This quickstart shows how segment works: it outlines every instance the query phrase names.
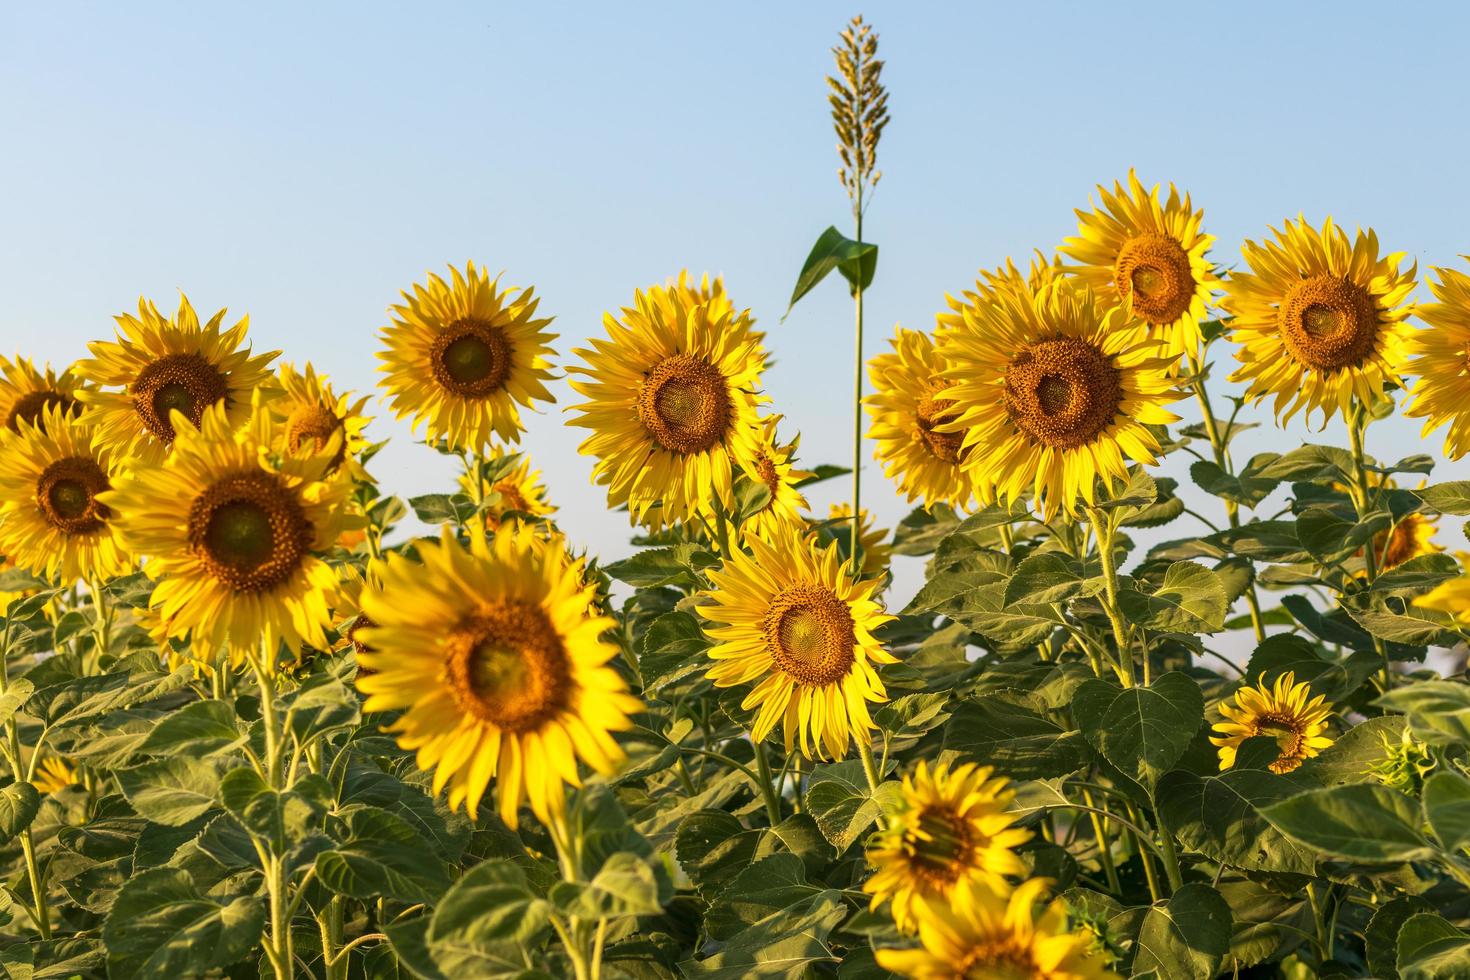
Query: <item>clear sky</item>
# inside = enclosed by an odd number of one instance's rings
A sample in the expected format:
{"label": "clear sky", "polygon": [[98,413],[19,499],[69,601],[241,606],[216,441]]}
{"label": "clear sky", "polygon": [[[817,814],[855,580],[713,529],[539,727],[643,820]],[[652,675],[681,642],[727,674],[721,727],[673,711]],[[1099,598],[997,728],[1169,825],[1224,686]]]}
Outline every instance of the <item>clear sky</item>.
{"label": "clear sky", "polygon": [[[1218,262],[1237,263],[1240,240],[1298,213],[1376,227],[1384,244],[1430,266],[1470,251],[1470,137],[1463,110],[1470,11],[1465,5],[1352,3],[836,3],[130,4],[0,4],[0,348],[66,364],[144,294],[171,310],[182,288],[201,311],[249,312],[254,345],[315,363],[340,385],[370,389],[384,308],[425,272],[473,259],[539,291],[566,350],[599,331],[601,314],[682,269],[724,273],[731,295],[766,327],[777,363],[765,380],[774,405],[801,431],[804,462],[846,462],[850,453],[850,301],[834,277],[778,325],[796,273],[817,232],[846,218],[822,84],[836,32],[858,11],[879,29],[893,117],[878,154],[885,175],[867,225],[882,254],[868,305],[871,351],[899,324],[929,328],[946,292],[968,287],[977,271],[1067,236],[1094,186],[1137,167],[1145,182],[1176,181],[1204,207]],[[576,395],[558,383],[558,405],[531,419],[526,446],[543,471],[570,536],[609,559],[629,550],[621,517],[608,517],[561,411]],[[373,467],[384,485],[403,496],[447,488],[450,467],[379,409],[373,432],[396,440]],[[1376,425],[1368,448],[1390,458],[1425,450],[1412,422]],[[1259,450],[1342,438],[1340,430],[1312,436],[1301,420],[1256,442]],[[869,499],[889,526],[907,510],[872,468]],[[911,592],[919,570],[901,567],[895,600]],[[1461,463],[1437,471],[1436,479],[1470,475]],[[1464,548],[1459,529],[1447,527],[1440,540]],[[823,507],[848,484],[813,495]]]}

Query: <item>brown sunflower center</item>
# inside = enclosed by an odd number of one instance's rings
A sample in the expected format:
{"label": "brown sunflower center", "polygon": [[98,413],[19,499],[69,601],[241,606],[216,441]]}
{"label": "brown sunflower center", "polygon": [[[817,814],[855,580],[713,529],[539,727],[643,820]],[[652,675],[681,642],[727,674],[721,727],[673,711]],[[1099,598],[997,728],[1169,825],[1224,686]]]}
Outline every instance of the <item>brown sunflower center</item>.
{"label": "brown sunflower center", "polygon": [[[327,445],[334,434],[342,429],[342,420],[323,404],[302,404],[296,408],[287,420],[286,435],[288,450],[292,453],[299,453],[308,443],[311,450],[319,451]],[[346,445],[344,432],[344,438],[333,456],[331,464],[333,468],[340,464],[345,455]]]}
{"label": "brown sunflower center", "polygon": [[769,491],[771,497],[760,512],[768,510],[775,504],[777,495],[781,485],[781,478],[774,461],[769,453],[763,451],[756,458],[755,467],[758,477]]}
{"label": "brown sunflower center", "polygon": [[1378,316],[1373,298],[1366,289],[1346,278],[1323,274],[1302,280],[1291,287],[1279,308],[1278,321],[1284,343],[1291,354],[1301,363],[1322,371],[1332,371],[1360,365],[1375,347],[1378,333]]}
{"label": "brown sunflower center", "polygon": [[163,356],[144,367],[130,388],[135,411],[147,429],[162,442],[171,442],[176,435],[170,420],[170,411],[178,410],[197,428],[207,408],[228,397],[228,384],[225,375],[202,355],[197,353],[176,353]]}
{"label": "brown sunflower center", "polygon": [[1114,281],[1121,296],[1131,302],[1133,311],[1150,324],[1167,324],[1173,322],[1190,309],[1196,286],[1188,254],[1176,240],[1164,234],[1148,233],[1129,238],[1121,248],[1114,267]]}
{"label": "brown sunflower center", "polygon": [[936,381],[930,391],[920,399],[916,407],[915,420],[918,438],[934,457],[944,462],[953,464],[959,462],[963,441],[963,433],[937,431],[937,427],[954,419],[954,403],[940,394],[945,389],[951,386],[952,382]]}
{"label": "brown sunflower center", "polygon": [[462,710],[505,731],[520,733],[537,729],[569,706],[573,690],[569,661],[562,642],[542,608],[534,603],[512,600],[486,606],[452,630],[446,645],[446,664],[456,702]]}
{"label": "brown sunflower center", "polygon": [[[376,628],[377,624],[364,613],[359,612],[348,626],[345,635],[356,653],[360,654],[372,652],[373,648],[367,645],[358,635],[361,630],[369,628]],[[363,668],[359,667],[359,674],[364,673]]]}
{"label": "brown sunflower center", "polygon": [[1279,774],[1292,771],[1299,767],[1305,758],[1304,746],[1305,732],[1301,721],[1290,714],[1280,713],[1270,713],[1262,716],[1255,722],[1253,735],[1271,737],[1275,739],[1281,751],[1280,756],[1268,767]]}
{"label": "brown sunflower center", "polygon": [[904,834],[904,845],[915,871],[933,886],[946,887],[956,882],[972,862],[976,844],[970,823],[962,819],[951,807],[943,805],[930,805],[920,813],[916,827],[911,828]]}
{"label": "brown sunflower center", "polygon": [[638,417],[643,426],[664,449],[681,454],[699,453],[710,449],[723,439],[731,426],[731,396],[728,381],[720,371],[703,359],[689,354],[679,354],[664,360],[647,373],[638,393],[636,403]]}
{"label": "brown sunflower center", "polygon": [[532,506],[521,491],[520,487],[514,480],[504,480],[494,484],[492,488],[500,497],[501,506],[502,510],[530,513]]}
{"label": "brown sunflower center", "polygon": [[1034,343],[1017,355],[1004,372],[1004,401],[1012,422],[1035,440],[1054,449],[1074,449],[1089,443],[1112,423],[1123,400],[1120,373],[1108,356],[1092,344],[1074,337],[1061,337]]}
{"label": "brown sunflower center", "polygon": [[52,462],[41,474],[36,484],[36,502],[45,519],[54,527],[68,535],[92,534],[102,529],[111,512],[95,498],[111,488],[106,475],[96,461],[87,457],[69,457]]}
{"label": "brown sunflower center", "polygon": [[855,662],[855,625],[849,606],[827,587],[813,585],[796,585],[784,588],[772,599],[763,624],[765,640],[776,667],[800,683],[813,686],[822,686],[836,682],[847,675]]}
{"label": "brown sunflower center", "polygon": [[1050,971],[1043,970],[1036,962],[1029,947],[1018,936],[1008,933],[983,939],[967,951],[954,975],[958,977],[988,980],[1042,980],[1053,975]]}
{"label": "brown sunflower center", "polygon": [[214,577],[238,592],[258,592],[270,589],[287,580],[301,565],[310,548],[314,530],[296,495],[271,474],[260,471],[240,473],[219,479],[195,498],[189,510],[187,538],[192,552]]}
{"label": "brown sunflower center", "polygon": [[1386,547],[1384,540],[1385,532],[1378,532],[1372,545],[1381,557],[1381,562],[1384,571],[1391,569],[1416,556],[1419,551],[1417,530],[1422,520],[1416,515],[1410,515],[1388,532]]}
{"label": "brown sunflower center", "polygon": [[441,387],[464,398],[485,398],[503,388],[512,370],[514,349],[503,329],[486,321],[472,318],[464,318],[453,322],[434,338],[429,357],[431,373]]}
{"label": "brown sunflower center", "polygon": [[39,424],[48,409],[59,407],[67,414],[74,414],[79,404],[70,394],[49,390],[30,391],[19,398],[11,405],[4,422],[5,427],[13,431],[18,431],[20,421],[34,426]]}

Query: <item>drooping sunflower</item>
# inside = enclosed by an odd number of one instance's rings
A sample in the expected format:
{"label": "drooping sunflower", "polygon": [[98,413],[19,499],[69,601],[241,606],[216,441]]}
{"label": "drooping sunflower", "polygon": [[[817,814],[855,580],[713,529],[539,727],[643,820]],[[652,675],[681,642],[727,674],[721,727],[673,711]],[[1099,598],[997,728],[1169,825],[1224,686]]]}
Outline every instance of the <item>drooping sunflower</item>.
{"label": "drooping sunflower", "polygon": [[523,427],[518,406],[531,408],[536,401],[555,402],[544,383],[552,378],[550,342],[558,337],[544,329],[552,320],[535,318],[538,301],[531,288],[499,288],[499,282],[470,261],[463,272],[452,266],[450,284],[431,272],[426,285],[414,284],[411,293],[402,292],[404,303],[391,306],[392,323],[381,332],[386,349],[378,353],[390,406],[398,418],[411,417],[415,432],[423,424],[428,440],[446,438],[453,447],[479,452],[490,442],[492,434],[507,442],[518,442]]}
{"label": "drooping sunflower", "polygon": [[17,431],[0,439],[8,464],[0,470],[0,552],[33,573],[68,586],[80,580],[95,582],[124,573],[131,565],[117,538],[113,513],[98,497],[110,489],[117,470],[115,456],[104,446],[94,430],[67,417],[65,406],[57,403],[45,411],[35,424],[22,420]]}
{"label": "drooping sunflower", "polygon": [[336,394],[325,375],[319,375],[309,362],[300,372],[291,363],[282,363],[276,375],[283,394],[269,405],[279,423],[278,429],[286,452],[296,454],[304,452],[308,455],[322,451],[335,434],[341,433],[332,462],[333,468],[344,466],[353,479],[365,481],[370,479],[357,456],[369,445],[364,431],[370,419],[363,414],[368,399],[365,395],[354,400],[350,393]]}
{"label": "drooping sunflower", "polygon": [[949,366],[944,376],[954,383],[944,391],[954,405],[953,415],[938,429],[963,434],[964,466],[994,485],[1001,498],[1014,501],[1031,489],[1047,521],[1060,510],[1076,513],[1079,502],[1095,503],[1099,478],[1107,486],[1127,478],[1128,459],[1151,466],[1161,446],[1145,424],[1167,424],[1178,419],[1162,406],[1180,396],[1170,375],[1172,362],[1140,321],[1128,319],[1120,307],[1104,305],[1074,280],[1056,277],[1035,289],[1019,283],[1001,284],[991,299],[962,307],[962,323],[943,332],[937,351]]}
{"label": "drooping sunflower", "polygon": [[1319,232],[1300,217],[1271,232],[1275,239],[1259,245],[1248,239],[1241,248],[1250,270],[1231,273],[1220,306],[1231,315],[1230,324],[1240,366],[1229,380],[1248,382],[1247,399],[1274,396],[1274,412],[1283,422],[1302,409],[1348,415],[1354,396],[1365,403],[1382,396],[1386,383],[1396,381],[1403,368],[1410,329],[1404,321],[1410,311],[1406,302],[1415,285],[1416,264],[1406,272],[1400,268],[1403,252],[1380,257],[1376,232],[1358,230],[1352,241],[1329,217]]}
{"label": "drooping sunflower", "polygon": [[418,544],[419,564],[392,553],[383,569],[381,586],[364,589],[361,606],[374,625],[360,630],[359,664],[371,672],[357,678],[368,711],[407,709],[389,727],[403,749],[416,751],[419,768],[434,771],[433,792],[449,787],[448,803],[455,810],[463,803],[473,817],[493,776],[501,820],[514,828],[523,797],[544,823],[562,811],[564,784],[579,785],[578,758],[603,775],[612,773],[624,755],[610,733],[631,727],[629,716],[643,707],[609,663],[617,648],[601,637],[616,624],[594,605],[595,589],[584,582],[582,561],[571,560],[561,539],[539,537],[531,527],[503,528],[492,540],[475,534],[467,551],[446,526],[440,541]]}
{"label": "drooping sunflower", "polygon": [[77,773],[64,757],[48,753],[38,764],[30,781],[40,794],[49,794],[60,792],[78,781]]}
{"label": "drooping sunflower", "polygon": [[784,444],[778,441],[776,427],[782,416],[772,415],[760,420],[756,454],[753,458],[739,460],[749,479],[764,485],[770,493],[770,499],[763,508],[748,518],[742,528],[743,532],[768,538],[788,532],[789,527],[800,524],[800,514],[809,504],[797,488],[797,484],[811,474],[794,468],[794,460],[799,441],[799,436]]}
{"label": "drooping sunflower", "polygon": [[915,924],[915,904],[918,899],[946,905],[953,893],[974,878],[986,880],[998,888],[1008,888],[1007,876],[1025,877],[1028,868],[1013,849],[1032,837],[1031,832],[1014,826],[1015,814],[1006,811],[1015,794],[1006,778],[993,776],[993,768],[964,764],[952,769],[945,763],[931,769],[921,760],[915,772],[903,778],[900,806],[867,849],[867,860],[875,870],[862,889],[873,895],[872,909],[890,900],[891,913],[900,929],[911,932]]}
{"label": "drooping sunflower", "polygon": [[1273,685],[1244,686],[1235,693],[1235,705],[1221,703],[1220,711],[1225,720],[1214,724],[1213,729],[1220,734],[1209,739],[1218,748],[1219,764],[1222,771],[1234,765],[1239,747],[1246,739],[1256,736],[1269,736],[1276,739],[1281,750],[1278,758],[1268,766],[1272,772],[1282,774],[1294,771],[1307,759],[1316,756],[1334,740],[1325,734],[1333,708],[1325,702],[1325,694],[1311,699],[1309,682],[1296,683],[1294,672],[1288,671],[1277,678]]}
{"label": "drooping sunflower", "polygon": [[1118,980],[1118,975],[1107,969],[1090,933],[1070,929],[1063,899],[1056,899],[1037,910],[1050,882],[1034,877],[1013,890],[997,888],[983,880],[968,881],[957,891],[953,902],[919,902],[917,918],[921,947],[909,949],[886,948],[875,951],[878,965],[901,976],[921,980],[1102,980]]}
{"label": "drooping sunflower", "polygon": [[337,589],[336,573],[314,553],[330,547],[345,522],[352,483],[332,466],[341,436],[336,434],[318,451],[276,455],[271,451],[280,445],[279,425],[258,396],[248,425],[236,430],[223,403],[207,409],[198,429],[183,418],[171,452],[162,466],[134,468],[101,500],[114,511],[122,543],[134,554],[148,557],[143,568],[157,581],[150,602],[169,637],[189,636],[196,647],[214,651],[226,646],[233,655],[262,649],[269,664],[282,642],[295,654],[303,644],[326,650],[325,628],[330,625],[330,602]]}
{"label": "drooping sunflower", "polygon": [[81,421],[97,427],[101,441],[121,457],[148,466],[159,464],[176,436],[170,413],[178,410],[197,429],[208,407],[222,405],[231,427],[241,426],[250,417],[253,395],[269,378],[267,366],[279,351],[253,356],[250,347],[243,346],[248,329],[248,315],[227,330],[221,329],[227,310],[221,309],[202,325],[187,297],[181,294],[179,309],[173,318],[164,317],[150,300],[140,299],[138,315],[119,314],[116,342],[99,341],[88,344],[94,358],[80,360],[73,369],[94,385],[120,387],[117,391],[81,389],[79,395],[85,406]]}
{"label": "drooping sunflower", "polygon": [[1413,357],[1403,366],[1403,373],[1416,377],[1404,415],[1425,419],[1422,431],[1424,436],[1448,422],[1445,451],[1454,460],[1470,452],[1470,371],[1467,367],[1467,353],[1470,349],[1470,276],[1456,269],[1433,267],[1439,281],[1429,279],[1427,284],[1436,302],[1417,305],[1416,312],[1432,329],[1411,332],[1405,350]]}
{"label": "drooping sunflower", "polygon": [[1200,232],[1203,211],[1194,211],[1188,193],[1182,197],[1171,182],[1167,200],[1161,203],[1158,185],[1147,190],[1130,168],[1127,187],[1116,181],[1112,191],[1098,184],[1100,206],[1091,211],[1077,210],[1079,236],[1066,239],[1059,251],[1079,264],[1064,267],[1094,291],[1103,303],[1118,302],[1130,315],[1147,323],[1153,336],[1163,341],[1171,358],[1198,351],[1202,342],[1201,327],[1218,280],[1206,255],[1215,237]]}
{"label": "drooping sunflower", "polygon": [[891,619],[872,598],[878,583],[854,580],[834,543],[821,549],[793,527],[773,540],[749,539],[752,555],[736,551],[719,569],[709,573],[713,587],[704,593],[698,612],[714,624],[706,633],[717,642],[708,652],[715,663],[706,674],[719,688],[754,683],[741,708],[757,710],[750,732],[757,742],[763,741],[780,721],[788,754],[798,741],[805,756],[840,758],[846,754],[851,737],[866,738],[873,725],[867,703],[886,701],[886,691],[873,665],[897,662],[872,635],[872,631]]}
{"label": "drooping sunflower", "polygon": [[634,307],[623,309],[621,317],[604,314],[608,340],[590,339],[591,349],[574,350],[587,364],[568,369],[583,378],[569,383],[590,401],[573,407],[582,414],[569,424],[594,430],[578,449],[596,458],[594,481],[607,485],[610,505],[627,504],[634,520],[656,525],[685,519],[716,505],[732,510],[733,467],[741,460],[754,459],[759,452],[758,383],[764,359],[757,341],[733,328],[728,307],[701,305],[679,290],[656,286],[635,293]]}
{"label": "drooping sunflower", "polygon": [[[879,576],[888,568],[891,558],[891,548],[887,543],[888,530],[877,527],[870,511],[864,506],[858,524],[858,542],[862,553],[861,570],[863,577]],[[831,504],[825,530],[827,537],[839,537],[844,541],[850,540],[852,510],[850,502]]]}
{"label": "drooping sunflower", "polygon": [[[517,460],[492,483],[483,480],[480,492],[485,503],[483,525],[493,531],[500,526],[506,515],[520,514],[538,518],[548,517],[558,509],[546,499],[546,489],[541,480],[541,471],[532,469],[529,458],[522,453]],[[459,486],[474,499],[473,479],[467,472],[458,477]],[[493,460],[504,459],[507,454],[499,447],[492,447],[489,457]]]}
{"label": "drooping sunflower", "polygon": [[955,406],[945,393],[955,382],[943,376],[947,366],[938,356],[933,339],[923,332],[898,327],[891,343],[893,351],[879,354],[868,362],[868,374],[874,390],[864,401],[873,425],[866,436],[875,441],[875,457],[884,464],[885,474],[911,502],[921,501],[927,509],[942,502],[963,511],[977,497],[984,501],[988,487],[977,485],[977,473],[964,465],[963,433],[940,429],[955,416]]}
{"label": "drooping sunflower", "polygon": [[44,412],[50,408],[59,408],[65,417],[74,417],[81,409],[76,393],[80,383],[73,370],[64,371],[59,375],[47,364],[43,370],[38,370],[32,361],[19,357],[12,361],[0,354],[0,429],[16,432],[23,421],[38,425],[44,424]]}

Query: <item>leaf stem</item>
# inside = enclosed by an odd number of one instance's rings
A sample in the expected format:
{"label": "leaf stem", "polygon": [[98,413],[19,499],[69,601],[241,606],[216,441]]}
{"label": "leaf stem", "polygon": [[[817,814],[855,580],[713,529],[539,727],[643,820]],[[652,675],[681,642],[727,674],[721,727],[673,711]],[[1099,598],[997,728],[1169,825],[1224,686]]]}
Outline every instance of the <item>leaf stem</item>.
{"label": "leaf stem", "polygon": [[881,776],[877,769],[871,747],[871,740],[864,735],[856,738],[858,750],[870,791],[876,792],[881,780]]}

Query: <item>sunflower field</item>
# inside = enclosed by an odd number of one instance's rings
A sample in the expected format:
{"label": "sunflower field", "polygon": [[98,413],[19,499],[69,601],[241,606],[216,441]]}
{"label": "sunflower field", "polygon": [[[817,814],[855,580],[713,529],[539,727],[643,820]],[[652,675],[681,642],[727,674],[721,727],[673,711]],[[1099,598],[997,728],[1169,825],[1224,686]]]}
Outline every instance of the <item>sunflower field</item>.
{"label": "sunflower field", "polygon": [[[1077,235],[1004,264],[942,299],[932,331],[899,328],[879,352],[863,351],[863,294],[875,282],[878,248],[862,236],[888,110],[876,34],[858,17],[840,34],[829,98],[853,234],[827,228],[797,276],[792,305],[836,271],[852,296],[856,324],[852,464],[810,457],[761,384],[776,342],[715,278],[682,274],[646,287],[565,344],[535,294],[467,262],[405,288],[378,331],[382,408],[459,466],[458,484],[404,501],[375,470],[369,396],[338,391],[318,368],[252,349],[247,320],[143,301],[64,369],[0,357],[0,968],[8,978],[807,978],[1446,978],[1470,976],[1470,574],[1441,544],[1470,513],[1470,483],[1442,479],[1433,456],[1370,457],[1365,433],[1397,412],[1447,434],[1444,457],[1470,453],[1470,273],[1454,266],[1421,272],[1368,231],[1288,218],[1223,264],[1190,196],[1124,175],[1077,212]],[[637,552],[609,564],[570,542],[522,438],[522,414],[566,399],[612,520],[628,521]],[[1343,423],[1350,443],[1252,452],[1252,429],[1292,422]],[[864,469],[895,486],[915,508],[890,534],[862,505]],[[924,558],[923,587],[908,601],[893,598],[893,556]],[[849,502],[813,515],[807,487],[850,479]]]}

